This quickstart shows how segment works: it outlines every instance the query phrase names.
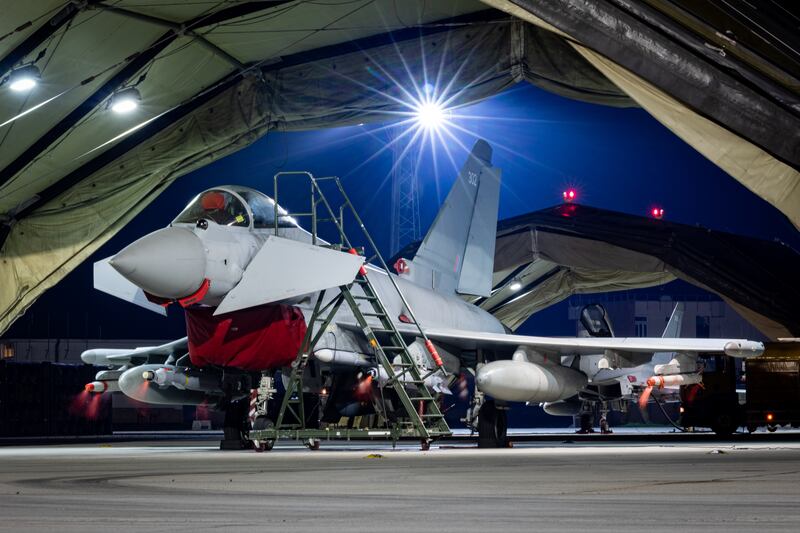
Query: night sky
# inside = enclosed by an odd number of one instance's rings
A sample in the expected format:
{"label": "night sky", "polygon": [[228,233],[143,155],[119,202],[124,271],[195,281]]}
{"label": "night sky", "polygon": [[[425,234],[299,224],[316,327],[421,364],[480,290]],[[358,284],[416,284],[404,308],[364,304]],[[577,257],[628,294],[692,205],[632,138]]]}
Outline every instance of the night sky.
{"label": "night sky", "polygon": [[[494,165],[503,168],[503,186],[500,199],[500,219],[555,205],[564,189],[573,185],[579,192],[578,203],[645,216],[654,205],[665,208],[665,219],[771,240],[778,239],[800,250],[800,235],[782,214],[747,190],[640,109],[618,109],[568,100],[523,83],[493,98],[455,112],[453,120],[461,129],[452,130],[461,143],[448,139],[447,146],[459,168],[467,155],[459,144],[470,147],[479,136],[494,146]],[[279,170],[308,170],[317,175],[338,175],[383,252],[388,256],[391,188],[387,176],[393,161],[389,150],[365,164],[386,143],[381,123],[336,129],[304,132],[273,132],[251,146],[179,179],[91,258],[38,300],[3,336],[11,338],[44,337],[168,339],[184,336],[182,311],[172,308],[167,319],[92,289],[92,262],[113,254],[137,238],[168,224],[194,195],[204,189],[221,184],[249,185],[271,195],[273,174]],[[422,188],[421,213],[423,232],[431,223],[457,172],[441,145],[433,159],[431,150],[423,150],[420,174]],[[533,317],[521,330],[527,333],[566,335],[574,333],[574,327],[567,321],[566,306],[562,303]],[[661,291],[687,291],[686,284],[671,284]],[[290,207],[301,208],[296,197],[287,196]]]}

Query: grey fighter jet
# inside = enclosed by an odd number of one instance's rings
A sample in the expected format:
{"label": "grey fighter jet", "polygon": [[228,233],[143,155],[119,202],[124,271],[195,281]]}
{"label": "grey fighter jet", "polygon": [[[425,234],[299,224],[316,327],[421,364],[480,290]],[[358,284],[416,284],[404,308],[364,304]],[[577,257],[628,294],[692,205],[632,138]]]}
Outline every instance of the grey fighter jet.
{"label": "grey fighter jet", "polygon": [[[152,403],[229,405],[248,396],[255,385],[253,375],[289,366],[302,346],[303,333],[322,326],[310,320],[319,291],[351,284],[353,295],[367,300],[354,278],[367,275],[397,331],[406,336],[409,350],[420,367],[433,370],[442,365],[448,373],[424,372],[427,386],[443,395],[462,369],[475,373],[476,391],[466,422],[478,430],[482,445],[501,446],[506,443],[504,401],[560,402],[590,391],[594,380],[604,373],[639,366],[657,352],[675,352],[674,362],[655,369],[652,377],[676,383],[697,381],[697,368],[680,355],[707,352],[742,357],[758,356],[763,350],[762,343],[739,339],[635,338],[557,338],[514,335],[492,315],[465,301],[462,295],[490,295],[501,171],[491,165],[492,148],[480,139],[473,148],[437,216],[414,257],[398,259],[394,274],[366,263],[364,257],[332,248],[261,192],[246,187],[222,186],[199,193],[169,226],[141,238],[112,257],[95,265],[95,288],[163,314],[169,305],[183,307],[187,323],[187,337],[163,346],[124,351],[93,349],[81,354],[84,362],[107,366],[88,387],[97,392],[116,389],[133,398]],[[341,307],[310,354],[318,384],[303,392],[328,396],[324,417],[357,416],[365,405],[347,397],[354,381],[369,373],[368,386],[377,388],[394,379],[377,363],[375,350],[350,309]]]}
{"label": "grey fighter jet", "polygon": [[[600,430],[604,433],[611,433],[607,415],[611,410],[626,412],[635,402],[641,410],[645,409],[650,398],[655,397],[657,401],[677,399],[680,386],[701,383],[701,374],[697,372],[684,375],[677,370],[699,368],[696,353],[661,352],[643,355],[644,362],[636,366],[622,365],[612,368],[605,364],[606,354],[584,355],[577,363],[577,368],[588,377],[588,385],[574,397],[553,402],[540,402],[541,407],[550,415],[578,417],[580,425],[578,433],[592,433],[596,410],[600,415]],[[613,328],[604,308],[598,304],[584,306],[580,314],[580,321],[589,336],[614,337]],[[663,339],[679,337],[684,313],[684,304],[677,302],[662,334]]]}

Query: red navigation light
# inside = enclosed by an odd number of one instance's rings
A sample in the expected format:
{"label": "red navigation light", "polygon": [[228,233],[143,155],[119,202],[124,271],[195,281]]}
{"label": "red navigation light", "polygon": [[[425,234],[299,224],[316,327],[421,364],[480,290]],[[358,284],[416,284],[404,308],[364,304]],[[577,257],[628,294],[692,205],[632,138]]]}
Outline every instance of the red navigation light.
{"label": "red navigation light", "polygon": [[662,208],[657,207],[653,207],[650,212],[653,218],[660,219],[662,219],[664,215],[664,209]]}
{"label": "red navigation light", "polygon": [[577,195],[577,193],[575,189],[571,188],[566,190],[562,192],[563,200],[566,202],[571,202],[576,199]]}

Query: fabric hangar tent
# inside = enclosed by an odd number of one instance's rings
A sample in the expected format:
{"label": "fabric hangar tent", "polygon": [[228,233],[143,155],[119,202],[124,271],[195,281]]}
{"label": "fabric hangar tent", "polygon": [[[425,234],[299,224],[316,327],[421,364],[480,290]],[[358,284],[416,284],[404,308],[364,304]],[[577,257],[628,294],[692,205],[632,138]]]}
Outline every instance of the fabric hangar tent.
{"label": "fabric hangar tent", "polygon": [[[797,312],[797,303],[800,299],[800,288],[789,282],[800,269],[800,254],[782,243],[752,238],[714,230],[574,204],[565,204],[501,221],[498,225],[493,291],[490,297],[475,302],[514,329],[537,311],[562,300],[573,294],[607,292],[648,287],[679,279],[716,294],[770,339],[800,336],[800,319]],[[511,286],[512,280],[520,284],[514,291]]]}
{"label": "fabric hangar tent", "polygon": [[[658,286],[679,279],[717,295],[771,340],[800,336],[800,321],[796,309],[800,296],[800,288],[788,282],[800,269],[800,253],[778,241],[769,241],[693,226],[570,203],[564,204],[503,220],[498,223],[491,296],[468,298],[471,302],[496,316],[511,330],[515,330],[535,313],[576,294],[605,293]],[[413,258],[421,242],[414,242],[401,249],[392,260]]]}
{"label": "fabric hangar tent", "polygon": [[[36,2],[1,1],[0,29],[0,334],[41,295],[102,245],[178,177],[233,152],[273,130],[314,129],[390,119],[409,105],[408,78],[431,76],[451,107],[482,100],[522,80],[567,97],[611,106],[640,106],[800,227],[800,106],[796,8],[769,1],[757,9],[743,0],[654,2],[647,0],[289,0],[165,2],[161,0],[40,0]],[[130,115],[110,117],[123,93],[140,104]],[[12,92],[23,73],[39,83],[27,92]]]}

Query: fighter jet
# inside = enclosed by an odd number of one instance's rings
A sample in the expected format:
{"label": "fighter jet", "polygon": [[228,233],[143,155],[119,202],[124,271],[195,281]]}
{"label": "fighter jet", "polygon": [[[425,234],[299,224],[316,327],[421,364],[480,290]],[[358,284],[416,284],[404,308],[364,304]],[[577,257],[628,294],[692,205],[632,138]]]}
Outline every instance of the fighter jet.
{"label": "fighter jet", "polygon": [[[611,433],[607,415],[612,410],[625,412],[634,402],[644,411],[651,396],[658,401],[677,399],[680,386],[701,383],[700,365],[696,354],[663,352],[654,354],[645,362],[637,366],[621,366],[611,369],[604,364],[605,354],[587,355],[580,358],[577,368],[588,377],[588,385],[574,397],[554,402],[543,402],[539,404],[549,415],[578,417],[580,426],[577,432],[582,433],[593,432],[593,423],[596,410],[600,415],[599,425],[602,433]],[[590,304],[581,309],[580,321],[589,336],[614,337],[613,328],[604,308],[598,304]],[[677,302],[663,332],[662,339],[679,337],[684,311],[682,303]],[[680,369],[688,370],[695,369],[695,373],[687,372],[681,375]]]}
{"label": "fighter jet", "polygon": [[[758,356],[763,350],[762,343],[741,339],[628,338],[596,336],[591,338],[557,338],[514,335],[492,315],[465,301],[465,296],[489,296],[491,289],[501,170],[491,165],[492,149],[481,139],[474,146],[431,227],[414,256],[397,258],[392,272],[368,262],[353,249],[341,249],[320,238],[314,223],[310,232],[299,225],[299,214],[290,214],[264,193],[241,186],[220,186],[200,193],[167,227],[140,238],[114,256],[95,264],[95,288],[162,314],[168,306],[184,308],[188,336],[167,345],[126,351],[95,349],[82,353],[84,362],[107,366],[87,388],[97,392],[117,390],[132,398],[151,403],[220,405],[231,411],[236,401],[248,398],[261,377],[290,366],[305,349],[302,341],[308,329],[322,334],[309,353],[311,379],[304,384],[304,393],[327,399],[319,416],[323,423],[367,413],[371,406],[352,398],[353,392],[371,386],[374,399],[386,384],[398,380],[376,361],[376,345],[352,310],[343,305],[331,320],[321,324],[311,319],[321,291],[347,286],[365,305],[371,298],[357,281],[368,277],[395,330],[402,334],[417,365],[424,369],[426,387],[443,395],[463,369],[475,374],[476,390],[465,422],[478,431],[481,446],[506,445],[505,402],[559,402],[590,393],[599,374],[637,366],[657,352],[676,352],[675,364],[664,365],[651,377],[677,382],[698,380],[695,366],[686,366],[680,356],[709,352],[741,357]],[[231,421],[231,434],[243,429]]]}

